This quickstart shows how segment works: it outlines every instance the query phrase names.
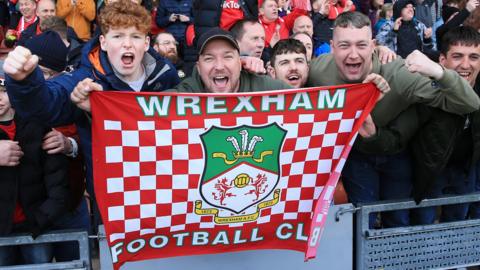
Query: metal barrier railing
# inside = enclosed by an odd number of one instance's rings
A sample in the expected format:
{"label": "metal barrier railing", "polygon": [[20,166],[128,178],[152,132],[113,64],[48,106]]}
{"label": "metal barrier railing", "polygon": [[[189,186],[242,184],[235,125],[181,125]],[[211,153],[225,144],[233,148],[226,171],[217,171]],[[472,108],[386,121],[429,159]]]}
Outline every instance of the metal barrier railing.
{"label": "metal barrier railing", "polygon": [[449,269],[457,267],[466,267],[480,264],[480,219],[476,219],[435,224],[383,229],[369,229],[369,215],[373,213],[405,209],[411,209],[424,207],[476,202],[480,201],[480,193],[468,195],[425,200],[418,205],[411,201],[404,201],[371,205],[363,205],[358,208],[356,220],[356,260],[357,270],[376,269],[397,269],[401,270],[414,269]]}
{"label": "metal barrier railing", "polygon": [[71,231],[64,230],[60,231],[51,231],[34,239],[28,235],[19,235],[8,237],[0,237],[0,246],[13,246],[30,244],[49,243],[73,241],[78,242],[79,248],[79,259],[67,262],[56,262],[40,264],[29,264],[0,267],[0,269],[19,270],[29,270],[33,269],[37,270],[46,269],[44,270],[67,269],[91,269],[91,263],[89,241],[88,233],[84,231]]}

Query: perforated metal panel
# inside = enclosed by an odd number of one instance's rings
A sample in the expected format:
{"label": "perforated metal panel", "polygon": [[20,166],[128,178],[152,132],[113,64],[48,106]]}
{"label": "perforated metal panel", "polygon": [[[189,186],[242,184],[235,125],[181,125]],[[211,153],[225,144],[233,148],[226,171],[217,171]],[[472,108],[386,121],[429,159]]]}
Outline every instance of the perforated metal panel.
{"label": "perforated metal panel", "polygon": [[479,195],[467,196],[437,199],[424,202],[418,206],[411,202],[404,202],[365,206],[361,207],[357,216],[357,269],[362,270],[397,269],[401,270],[418,269],[448,269],[476,265],[480,265],[480,220],[470,220],[421,226],[416,226],[376,230],[368,228],[368,213],[391,210],[406,209],[427,206],[440,205],[480,200]]}
{"label": "perforated metal panel", "polygon": [[83,270],[87,270],[91,269],[91,260],[90,255],[89,240],[87,232],[70,230],[63,230],[61,231],[51,231],[40,236],[34,239],[29,235],[19,235],[7,237],[0,237],[0,246],[11,246],[32,244],[47,243],[74,241],[78,242],[79,248],[79,258],[80,259],[66,262],[55,262],[40,264],[34,264],[11,266],[0,266],[0,269],[17,270],[51,270],[60,269],[64,270],[68,269]]}

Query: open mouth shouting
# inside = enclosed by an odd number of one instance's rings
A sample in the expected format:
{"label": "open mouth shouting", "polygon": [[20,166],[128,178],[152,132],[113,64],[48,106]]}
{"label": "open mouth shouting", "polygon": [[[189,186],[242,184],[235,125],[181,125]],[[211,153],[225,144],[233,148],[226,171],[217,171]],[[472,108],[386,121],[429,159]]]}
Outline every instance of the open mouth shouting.
{"label": "open mouth shouting", "polygon": [[289,84],[293,86],[299,86],[301,83],[302,76],[300,74],[296,73],[289,73],[286,78]]}
{"label": "open mouth shouting", "polygon": [[229,77],[224,75],[220,75],[222,76],[214,76],[212,79],[215,86],[220,89],[223,89],[227,87],[229,81]]}
{"label": "open mouth shouting", "polygon": [[344,64],[346,73],[350,75],[357,76],[355,75],[360,75],[362,70],[362,62],[349,62],[351,63],[346,63]]}
{"label": "open mouth shouting", "polygon": [[129,52],[125,53],[124,52],[121,56],[121,60],[123,65],[127,67],[131,67],[133,64],[135,57],[135,55],[133,53]]}

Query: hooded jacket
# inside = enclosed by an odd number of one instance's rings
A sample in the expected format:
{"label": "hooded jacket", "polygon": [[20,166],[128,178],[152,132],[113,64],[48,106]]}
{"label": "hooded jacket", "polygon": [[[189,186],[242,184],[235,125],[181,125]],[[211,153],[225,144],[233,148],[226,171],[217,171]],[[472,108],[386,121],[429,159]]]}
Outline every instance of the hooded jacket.
{"label": "hooded jacket", "polygon": [[[88,115],[71,102],[70,95],[77,83],[87,78],[91,78],[95,82],[100,84],[105,91],[114,90],[133,91],[128,84],[122,81],[114,72],[105,52],[100,49],[98,37],[85,44],[80,67],[71,73],[66,73],[47,81],[44,80],[41,70],[37,67],[35,71],[22,81],[15,81],[8,76],[6,76],[10,102],[20,116],[27,119],[39,119],[51,126],[59,126],[76,123],[85,159],[87,177],[87,191],[93,195],[92,180],[91,131],[91,124]],[[142,61],[146,70],[147,78],[141,90],[157,92],[172,88],[179,83],[177,72],[171,63],[163,58],[151,48],[145,54]]]}
{"label": "hooded jacket", "polygon": [[392,20],[386,22],[379,30],[376,36],[376,39],[379,45],[383,45],[394,51],[398,54],[405,58],[410,53],[414,50],[417,49],[425,53],[429,53],[432,46],[431,39],[424,39],[424,31],[428,28],[422,23],[414,18],[410,21],[403,21],[397,32],[394,29],[395,20],[401,16],[401,11],[409,4],[415,5],[414,0],[398,0],[393,7],[393,15]]}

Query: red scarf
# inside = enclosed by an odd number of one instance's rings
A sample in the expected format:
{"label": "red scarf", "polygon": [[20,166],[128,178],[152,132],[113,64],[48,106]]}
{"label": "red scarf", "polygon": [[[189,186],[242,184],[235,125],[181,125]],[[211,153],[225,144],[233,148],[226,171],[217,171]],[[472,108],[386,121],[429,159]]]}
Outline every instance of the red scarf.
{"label": "red scarf", "polygon": [[37,16],[35,14],[35,17],[30,20],[26,21],[24,16],[22,16],[18,24],[16,29],[17,33],[17,38],[20,38],[21,32],[22,32],[37,20]]}

